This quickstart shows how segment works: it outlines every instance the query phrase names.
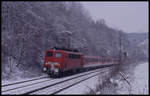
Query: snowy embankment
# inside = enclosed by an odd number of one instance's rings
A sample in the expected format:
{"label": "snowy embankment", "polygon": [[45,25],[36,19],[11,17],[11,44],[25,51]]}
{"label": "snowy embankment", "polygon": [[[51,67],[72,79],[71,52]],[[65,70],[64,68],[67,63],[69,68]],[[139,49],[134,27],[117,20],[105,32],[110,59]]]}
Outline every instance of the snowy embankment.
{"label": "snowy embankment", "polygon": [[65,90],[57,94],[83,94],[88,93],[90,89],[94,89],[98,81],[98,76],[94,76],[96,77],[93,77],[80,83]]}
{"label": "snowy embankment", "polygon": [[[108,80],[109,80],[110,74],[112,72],[107,72],[103,77],[99,76],[96,76],[82,82],[63,91],[57,94],[90,94],[91,90],[95,92],[94,94],[147,94],[149,93],[148,82],[149,63],[147,62],[143,63],[141,63],[136,65],[136,67],[133,63],[132,67],[130,66],[126,66],[126,71],[122,72],[127,80],[128,81],[124,80],[124,78],[119,74],[116,76],[111,78],[110,81],[111,82],[105,82],[108,84],[101,87],[104,87],[99,90],[97,90],[97,87],[100,85],[98,84],[103,84],[102,82],[103,80],[101,79]],[[129,85],[127,82],[127,81],[130,83]]]}
{"label": "snowy embankment", "polygon": [[71,85],[73,84],[73,85],[83,80],[87,79],[96,75],[99,74],[104,73],[109,71],[107,70],[110,70],[110,68],[108,69],[100,69],[89,71],[85,73],[77,74],[75,74],[75,75],[63,78],[60,78],[49,80],[45,82],[39,82],[41,83],[34,82],[37,84],[28,85],[30,86],[25,86],[21,87],[23,85],[18,84],[16,85],[20,85],[18,87],[20,86],[20,88],[15,88],[17,86],[12,85],[12,86],[8,86],[10,89],[10,87],[12,88],[14,86],[15,89],[12,90],[7,90],[9,88],[7,88],[3,87],[3,90],[5,90],[6,88],[7,91],[4,92],[4,91],[2,91],[2,94],[27,94],[31,93],[36,94],[54,94],[61,91],[62,89],[67,88]]}
{"label": "snowy embankment", "polygon": [[63,91],[62,91],[59,93],[57,94],[92,94],[89,92],[94,91],[91,93],[94,93],[96,89],[96,88],[100,83],[101,85],[103,81],[109,78],[112,71],[113,70],[110,70],[97,76],[95,76],[82,82],[67,89]]}
{"label": "snowy embankment", "polygon": [[[125,74],[128,76],[127,80],[129,81],[131,85],[129,86],[128,84],[124,84],[126,83],[122,80],[121,79],[118,83],[121,85],[119,87],[123,89],[121,90],[117,90],[117,93],[120,94],[146,94],[150,93],[147,91],[149,90],[148,85],[149,85],[148,82],[148,75],[149,77],[148,73],[149,67],[148,68],[149,64],[148,62],[143,62],[145,63],[141,63],[136,66],[135,67],[132,72],[132,74]],[[126,85],[126,89],[124,88]],[[121,84],[122,82],[122,86]]]}
{"label": "snowy embankment", "polygon": [[149,87],[148,89],[149,84],[148,77],[149,79],[148,75],[149,77],[149,70],[148,72],[149,68],[149,63],[147,62],[145,63],[143,63],[137,66],[134,71],[134,81],[132,83],[132,89],[131,94],[148,94],[149,92],[148,93]]}
{"label": "snowy embankment", "polygon": [[[90,91],[92,90],[96,92],[93,94],[146,94],[150,93],[147,91],[149,90],[148,85],[148,75],[149,69],[148,69],[149,64],[148,62],[142,63],[141,63],[136,66],[134,66],[128,70],[127,69],[125,73],[124,73],[127,78],[127,79],[130,84],[130,85],[124,80],[122,76],[118,74],[116,77],[114,77],[111,79],[110,80],[111,83],[105,85],[107,86],[102,86],[105,87],[99,90],[100,91],[95,91],[97,86],[98,86],[99,83],[100,85],[100,80],[99,76],[94,77],[89,79],[74,86],[59,93],[60,94],[91,94]],[[111,81],[113,79],[114,82]]]}
{"label": "snowy embankment", "polygon": [[[2,81],[1,85],[3,85],[13,83],[24,81],[33,79],[42,77],[43,76],[48,76],[40,70],[35,68],[33,68],[35,69],[31,71],[31,68],[30,70],[26,70],[22,68],[15,66],[17,65],[17,61],[13,58],[11,57],[7,57],[11,59],[11,63],[10,61],[9,62],[8,64],[3,64],[5,65],[5,69],[3,69],[2,74],[1,78],[2,77],[1,81],[2,79],[1,83]],[[10,64],[11,64],[11,68],[10,68]],[[10,70],[11,69],[11,72]]]}
{"label": "snowy embankment", "polygon": [[134,64],[126,66],[125,65],[125,70],[121,72],[118,72],[123,74],[118,74],[114,77],[111,78],[109,83],[105,87],[100,90],[99,91],[100,94],[149,94],[149,93],[148,89],[149,91],[148,85],[149,87],[148,81],[149,63],[147,62],[143,62],[145,63]]}
{"label": "snowy embankment", "polygon": [[14,80],[2,80],[1,86],[2,84],[2,86],[9,85],[16,83],[25,82],[34,80],[38,80],[39,79],[49,77],[46,75],[41,76],[32,78],[22,78]]}
{"label": "snowy embankment", "polygon": [[21,72],[18,77],[17,75],[16,77],[16,73],[15,76],[13,78],[6,80],[8,79],[2,79],[1,84],[2,85],[10,84],[13,83],[26,81],[39,78],[48,76],[45,74],[44,73],[39,75],[40,76],[34,77],[28,77],[24,78],[26,77],[21,77],[20,74],[22,74]]}

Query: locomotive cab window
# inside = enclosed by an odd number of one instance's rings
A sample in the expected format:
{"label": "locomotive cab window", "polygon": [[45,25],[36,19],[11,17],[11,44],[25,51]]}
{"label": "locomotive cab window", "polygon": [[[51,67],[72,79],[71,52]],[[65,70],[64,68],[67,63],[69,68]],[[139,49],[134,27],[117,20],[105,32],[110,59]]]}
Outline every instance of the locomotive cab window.
{"label": "locomotive cab window", "polygon": [[56,58],[59,58],[63,55],[60,53],[56,53],[55,57],[56,55]]}
{"label": "locomotive cab window", "polygon": [[47,52],[47,55],[45,56],[52,57],[52,52]]}

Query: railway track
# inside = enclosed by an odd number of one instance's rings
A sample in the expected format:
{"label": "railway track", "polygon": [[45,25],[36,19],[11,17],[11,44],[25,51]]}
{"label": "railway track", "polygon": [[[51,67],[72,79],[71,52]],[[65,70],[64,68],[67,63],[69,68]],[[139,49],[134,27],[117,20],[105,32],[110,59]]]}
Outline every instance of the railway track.
{"label": "railway track", "polygon": [[10,86],[2,86],[2,92],[5,92],[17,89],[29,86],[40,83],[48,81],[53,80],[52,78],[39,78],[41,79],[31,80],[27,82],[28,81],[24,82],[21,82],[9,85]]}
{"label": "railway track", "polygon": [[22,83],[32,81],[44,78],[47,78],[49,76],[42,76],[38,77],[26,80],[19,81],[11,83],[3,84],[2,83],[2,87],[13,85]]}
{"label": "railway track", "polygon": [[57,94],[62,91],[67,89],[68,88],[69,88],[86,80],[96,76],[100,74],[104,74],[102,73],[108,72],[108,70],[104,70],[99,72],[98,71],[93,73],[88,73],[90,74],[79,77],[69,80],[64,80],[66,81],[61,82],[58,84],[56,84],[54,85],[43,89],[37,90],[34,92],[26,93],[31,95],[36,94],[53,94],[51,95]]}
{"label": "railway track", "polygon": [[[2,94],[56,94],[72,86],[77,84],[90,78],[106,72],[109,72],[107,71],[113,68],[112,67],[108,68],[102,68],[95,70],[90,71],[79,74],[74,75],[72,76],[61,78],[54,79],[46,78],[44,78],[48,80],[38,81],[37,83],[37,81],[33,83],[31,83],[32,81],[30,83],[28,82],[27,81],[25,85],[18,85],[18,86],[14,88],[10,87],[12,85],[8,86],[4,86],[4,88],[2,85]],[[7,88],[5,87],[9,87],[9,89]]]}

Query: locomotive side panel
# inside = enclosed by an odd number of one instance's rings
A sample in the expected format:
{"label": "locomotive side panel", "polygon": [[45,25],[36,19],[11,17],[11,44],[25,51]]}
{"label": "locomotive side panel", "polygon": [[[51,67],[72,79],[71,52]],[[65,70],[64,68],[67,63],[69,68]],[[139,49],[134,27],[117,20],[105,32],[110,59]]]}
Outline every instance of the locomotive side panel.
{"label": "locomotive side panel", "polygon": [[82,59],[80,54],[77,54],[68,52],[66,57],[65,60],[65,70],[68,70],[80,68],[82,67]]}

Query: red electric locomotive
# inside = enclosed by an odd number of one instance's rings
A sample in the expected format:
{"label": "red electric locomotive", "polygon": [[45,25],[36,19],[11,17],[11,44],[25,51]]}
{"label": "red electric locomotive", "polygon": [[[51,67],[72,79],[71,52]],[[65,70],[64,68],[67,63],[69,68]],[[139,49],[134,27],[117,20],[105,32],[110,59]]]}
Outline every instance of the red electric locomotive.
{"label": "red electric locomotive", "polygon": [[82,54],[78,52],[74,52],[62,50],[50,49],[51,50],[47,50],[46,53],[44,63],[44,68],[43,70],[48,72],[48,74],[53,75],[60,74],[64,72],[65,71],[74,70],[82,68],[84,63],[83,56]]}

